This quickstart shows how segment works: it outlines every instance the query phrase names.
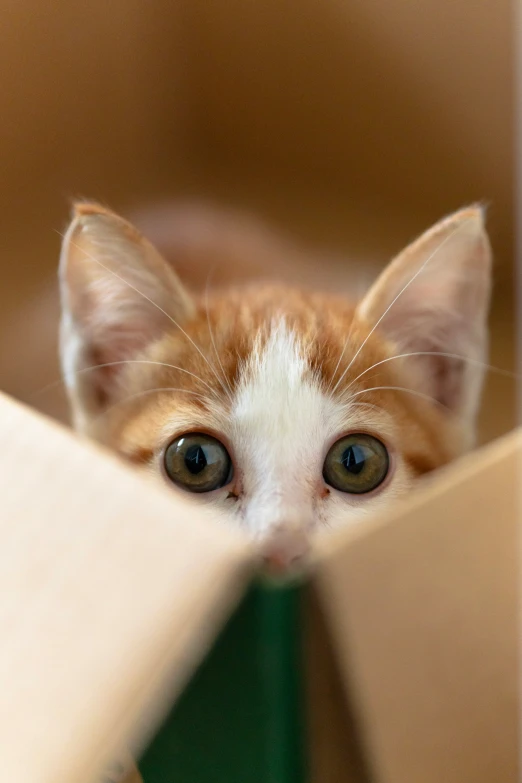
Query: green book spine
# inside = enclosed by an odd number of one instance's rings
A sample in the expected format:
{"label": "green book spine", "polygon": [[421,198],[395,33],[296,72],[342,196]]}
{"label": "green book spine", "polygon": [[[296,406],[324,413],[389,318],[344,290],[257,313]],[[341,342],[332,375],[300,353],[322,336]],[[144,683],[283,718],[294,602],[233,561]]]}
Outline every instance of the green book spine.
{"label": "green book spine", "polygon": [[145,783],[304,783],[308,782],[306,751],[305,703],[302,654],[302,590],[299,585],[281,586],[263,582],[254,586],[239,607],[141,758],[139,768]]}

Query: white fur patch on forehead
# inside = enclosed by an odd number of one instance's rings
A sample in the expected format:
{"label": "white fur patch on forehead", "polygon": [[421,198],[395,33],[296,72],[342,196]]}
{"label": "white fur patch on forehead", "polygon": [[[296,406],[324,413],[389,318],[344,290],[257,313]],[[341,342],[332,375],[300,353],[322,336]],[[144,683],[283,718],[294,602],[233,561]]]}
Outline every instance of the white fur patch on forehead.
{"label": "white fur patch on forehead", "polygon": [[255,411],[266,413],[271,412],[270,419],[287,420],[288,408],[296,413],[296,404],[305,402],[304,395],[308,404],[318,402],[320,391],[319,384],[313,377],[306,356],[305,348],[297,333],[288,326],[284,318],[272,322],[267,337],[264,333],[258,335],[250,355],[242,368],[234,405],[234,415],[240,418]]}
{"label": "white fur patch on forehead", "polygon": [[309,366],[306,359],[304,347],[298,335],[287,324],[285,318],[272,321],[267,336],[263,333],[258,334],[251,353],[242,370],[240,384],[245,391],[246,385],[261,384],[267,388],[267,392],[273,390],[275,386],[283,386],[288,389],[297,387],[302,382],[304,375],[309,373]]}
{"label": "white fur patch on forehead", "polygon": [[253,502],[249,503],[246,523],[249,528],[259,533],[278,522],[286,524],[290,513],[310,515],[312,494],[320,481],[325,445],[347,422],[347,407],[324,394],[319,380],[314,377],[306,356],[306,349],[298,335],[282,320],[273,323],[268,334],[259,337],[250,356],[243,367],[231,414],[231,436],[242,475],[245,492]]}

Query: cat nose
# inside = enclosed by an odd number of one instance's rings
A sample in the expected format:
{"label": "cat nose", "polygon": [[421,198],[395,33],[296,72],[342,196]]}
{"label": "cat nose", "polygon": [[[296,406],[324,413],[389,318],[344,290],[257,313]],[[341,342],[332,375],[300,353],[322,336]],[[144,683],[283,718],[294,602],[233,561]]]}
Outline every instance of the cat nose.
{"label": "cat nose", "polygon": [[279,574],[299,568],[305,563],[310,550],[310,542],[306,530],[282,527],[272,531],[263,543],[262,549],[265,565],[268,571]]}

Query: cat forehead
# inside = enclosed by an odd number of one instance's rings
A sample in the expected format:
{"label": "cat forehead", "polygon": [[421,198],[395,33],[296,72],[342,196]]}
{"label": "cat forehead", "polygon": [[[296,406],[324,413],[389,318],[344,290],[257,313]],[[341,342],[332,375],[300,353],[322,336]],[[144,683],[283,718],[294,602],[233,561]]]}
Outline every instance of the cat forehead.
{"label": "cat forehead", "polygon": [[[248,443],[248,450],[253,452],[252,444],[262,451],[264,443],[277,441],[281,456],[300,443],[304,449],[310,446],[321,448],[325,442],[356,425],[361,425],[361,416],[357,406],[351,399],[332,395],[329,390],[331,383],[323,375],[315,357],[316,346],[282,317],[274,319],[255,336],[250,351],[240,364],[230,406],[222,415],[222,426],[237,444]],[[380,421],[387,418],[383,412],[377,417]]]}
{"label": "cat forehead", "polygon": [[[361,414],[361,406],[351,399],[351,394],[332,394],[330,390],[336,377],[334,368],[339,358],[338,345],[330,357],[325,355],[331,347],[324,345],[310,333],[306,333],[285,316],[277,315],[263,323],[249,333],[238,362],[233,364],[233,375],[228,373],[226,360],[212,366],[205,364],[206,380],[223,381],[222,387],[214,386],[216,394],[209,394],[206,405],[200,409],[191,398],[186,398],[182,405],[184,419],[191,416],[190,411],[194,411],[194,420],[227,436],[234,442],[255,438],[260,448],[262,442],[276,438],[284,451],[289,444],[308,441],[320,443],[357,424],[361,426],[368,417],[367,409]],[[177,424],[179,410],[167,417],[166,429]],[[369,416],[382,422],[390,420],[385,410]],[[325,372],[325,364],[332,365]]]}
{"label": "cat forehead", "polygon": [[240,365],[231,414],[234,421],[239,424],[253,420],[258,416],[270,427],[275,423],[279,428],[297,417],[310,423],[320,418],[326,426],[328,417],[332,416],[334,407],[322,387],[322,382],[317,372],[313,371],[310,361],[309,348],[302,335],[288,325],[285,319],[273,320],[267,329],[256,335],[250,352]]}
{"label": "cat forehead", "polygon": [[255,390],[270,396],[278,390],[295,391],[302,386],[306,376],[309,387],[313,380],[306,346],[302,336],[289,326],[285,318],[271,320],[267,328],[257,333],[254,338],[250,353],[240,366],[238,394],[243,403]]}
{"label": "cat forehead", "polygon": [[[352,345],[359,343],[363,338],[352,306],[342,299],[318,293],[288,289],[275,286],[266,286],[253,291],[235,290],[228,299],[218,297],[199,319],[203,327],[197,338],[216,343],[208,347],[214,355],[220,355],[228,379],[234,387],[241,385],[244,391],[245,379],[257,378],[257,383],[273,377],[284,367],[291,373],[287,382],[293,382],[312,369],[328,384],[338,367],[338,359],[350,356]],[[226,360],[231,356],[238,356],[239,364]],[[205,335],[205,330],[214,334]]]}
{"label": "cat forehead", "polygon": [[[152,358],[175,363],[190,370],[190,374],[178,375],[176,381],[205,396],[207,401],[200,406],[194,397],[186,397],[180,401],[184,411],[194,411],[196,420],[211,428],[234,435],[246,427],[258,426],[266,431],[283,430],[298,421],[303,432],[310,431],[312,424],[318,432],[334,435],[339,429],[348,427],[354,418],[359,421],[367,419],[369,407],[378,413],[369,417],[390,421],[386,411],[352,399],[360,384],[348,388],[362,370],[385,355],[380,345],[377,354],[372,340],[366,347],[364,359],[358,357],[349,374],[343,372],[363,338],[355,322],[341,323],[337,311],[310,309],[303,315],[297,307],[290,312],[278,307],[254,310],[246,302],[242,308],[210,309],[210,319],[199,319],[189,341],[178,335],[175,347],[168,340]],[[169,376],[157,385],[174,385],[174,378]],[[192,341],[203,348],[201,352],[193,349]],[[149,366],[137,371],[150,374]],[[293,436],[299,435],[299,426],[295,425]],[[343,383],[335,390],[339,378]]]}

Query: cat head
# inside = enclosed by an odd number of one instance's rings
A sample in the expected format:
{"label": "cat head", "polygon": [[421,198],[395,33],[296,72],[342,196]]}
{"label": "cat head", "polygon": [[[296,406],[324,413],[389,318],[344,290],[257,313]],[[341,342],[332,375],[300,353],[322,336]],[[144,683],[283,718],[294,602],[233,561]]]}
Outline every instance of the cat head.
{"label": "cat head", "polygon": [[393,259],[360,302],[279,285],[255,284],[191,296],[170,266],[136,229],[120,217],[96,205],[79,204],[64,239],[60,267],[62,303],[61,352],[63,370],[76,429],[108,445],[126,459],[150,471],[178,491],[192,493],[196,502],[212,503],[225,519],[268,543],[272,557],[287,562],[299,556],[311,531],[353,523],[409,490],[421,476],[451,461],[473,444],[487,348],[487,318],[491,281],[491,253],[481,208],[467,208],[438,223]]}

